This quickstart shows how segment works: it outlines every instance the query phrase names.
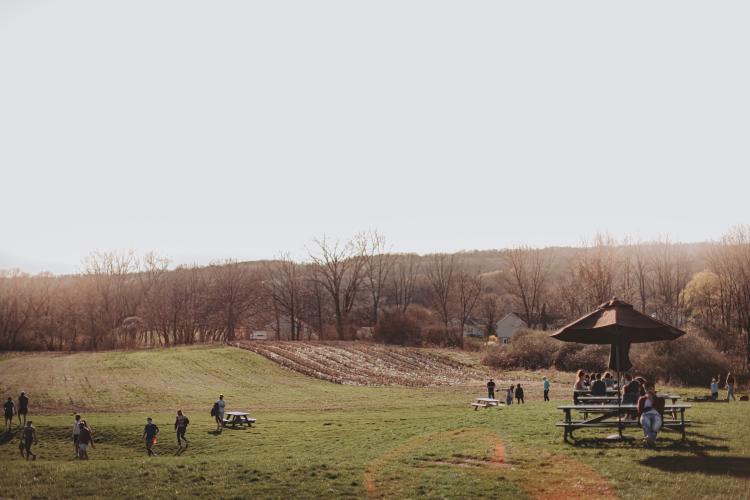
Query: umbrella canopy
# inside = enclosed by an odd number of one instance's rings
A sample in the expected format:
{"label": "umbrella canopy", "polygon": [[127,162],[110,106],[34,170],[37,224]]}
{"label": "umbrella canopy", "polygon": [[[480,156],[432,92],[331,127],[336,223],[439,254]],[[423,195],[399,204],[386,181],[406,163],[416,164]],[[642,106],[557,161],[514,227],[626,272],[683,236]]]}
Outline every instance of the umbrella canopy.
{"label": "umbrella canopy", "polygon": [[639,343],[668,340],[673,340],[683,335],[684,331],[635,310],[632,305],[615,298],[601,305],[597,309],[565,326],[550,336],[563,341],[591,344],[606,344],[626,346],[632,343]]}

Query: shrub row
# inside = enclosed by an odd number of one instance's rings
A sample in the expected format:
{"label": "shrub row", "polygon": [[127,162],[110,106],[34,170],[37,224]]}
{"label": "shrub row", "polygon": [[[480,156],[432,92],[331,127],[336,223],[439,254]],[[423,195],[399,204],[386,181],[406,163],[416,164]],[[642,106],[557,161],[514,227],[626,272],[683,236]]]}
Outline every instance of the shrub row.
{"label": "shrub row", "polygon": [[[712,377],[721,374],[725,375],[730,370],[731,360],[695,331],[689,331],[686,335],[674,341],[633,345],[629,356],[634,367],[631,371],[651,380],[674,384],[708,386]],[[606,345],[590,345],[562,342],[550,337],[548,332],[528,330],[518,330],[507,345],[492,346],[485,352],[482,361],[485,365],[503,369],[545,369],[553,367],[563,371],[573,371],[580,369],[589,372],[599,372],[607,370],[610,347]]]}

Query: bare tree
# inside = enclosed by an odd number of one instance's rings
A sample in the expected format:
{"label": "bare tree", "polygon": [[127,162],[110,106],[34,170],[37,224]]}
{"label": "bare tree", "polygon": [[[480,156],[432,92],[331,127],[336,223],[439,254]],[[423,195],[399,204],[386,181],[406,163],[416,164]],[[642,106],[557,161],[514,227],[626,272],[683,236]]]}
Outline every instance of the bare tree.
{"label": "bare tree", "polygon": [[616,241],[608,234],[597,233],[592,244],[585,246],[575,264],[575,274],[580,291],[585,297],[589,308],[597,306],[611,299],[615,294],[615,290],[618,265],[616,251]]}
{"label": "bare tree", "polygon": [[455,304],[456,268],[457,267],[454,255],[440,254],[436,254],[431,257],[430,263],[426,270],[426,274],[427,280],[430,286],[430,296],[433,309],[436,311],[445,329],[446,335],[449,335],[449,329],[451,320],[454,316],[453,309]]}
{"label": "bare tree", "polygon": [[[282,254],[279,259],[266,265],[264,285],[273,302],[274,309],[287,317],[290,325],[290,334],[291,340],[299,340],[301,328],[302,293],[303,279],[301,266],[292,260],[289,254]],[[277,320],[277,336],[281,333],[278,318]]]}
{"label": "bare tree", "polygon": [[727,321],[736,327],[737,331],[745,336],[745,360],[746,366],[750,367],[750,226],[736,226],[723,236],[720,245],[712,259],[713,264],[717,266],[714,271],[719,277],[721,287],[727,287],[732,305],[732,317]]}
{"label": "bare tree", "polygon": [[313,271],[314,278],[328,294],[332,303],[338,340],[343,340],[348,333],[349,326],[349,315],[357,300],[361,287],[363,278],[364,258],[358,246],[351,241],[343,245],[339,241],[329,242],[325,237],[321,240],[316,240],[316,252],[309,254],[314,264]]}
{"label": "bare tree", "polygon": [[394,259],[387,253],[386,240],[384,236],[376,231],[365,234],[361,234],[357,236],[359,251],[363,258],[363,271],[365,276],[372,301],[372,315],[371,320],[373,325],[377,324],[379,311],[386,285],[394,265]]}
{"label": "bare tree", "polygon": [[476,306],[482,290],[482,281],[480,273],[469,273],[466,269],[462,268],[455,273],[458,318],[460,326],[459,337],[459,344],[463,349],[464,343],[464,336],[465,326],[471,318],[474,310]]}
{"label": "bare tree", "polygon": [[684,302],[682,292],[690,279],[690,270],[685,253],[679,246],[673,244],[666,238],[654,246],[651,258],[651,265],[653,272],[652,290],[654,301],[655,311],[659,319],[678,325],[684,324]]}
{"label": "bare tree", "polygon": [[500,299],[496,294],[487,294],[480,298],[479,304],[480,312],[484,325],[485,331],[485,335],[488,337],[496,334],[497,323],[499,319],[500,307]]}
{"label": "bare tree", "polygon": [[211,314],[216,319],[220,340],[227,342],[235,341],[237,328],[250,316],[256,313],[261,302],[259,274],[249,269],[246,264],[239,264],[233,261],[226,261],[221,263],[215,264],[210,267],[209,284],[211,295]]}
{"label": "bare tree", "polygon": [[392,300],[393,304],[400,312],[405,313],[413,301],[416,282],[420,267],[418,259],[416,255],[410,254],[394,256],[394,268],[392,272],[391,287]]}
{"label": "bare tree", "polygon": [[507,292],[515,298],[522,310],[522,318],[531,329],[541,322],[541,308],[550,271],[551,259],[549,252],[543,249],[535,249],[521,246],[504,252],[503,256],[510,269],[508,274],[503,277]]}

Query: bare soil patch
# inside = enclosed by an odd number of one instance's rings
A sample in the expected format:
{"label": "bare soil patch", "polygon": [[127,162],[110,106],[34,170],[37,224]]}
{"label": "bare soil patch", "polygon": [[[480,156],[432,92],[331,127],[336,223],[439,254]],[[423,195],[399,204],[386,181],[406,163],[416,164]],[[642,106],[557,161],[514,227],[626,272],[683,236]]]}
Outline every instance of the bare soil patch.
{"label": "bare soil patch", "polygon": [[448,349],[410,348],[360,342],[321,343],[317,342],[282,342],[244,341],[239,346],[263,356],[289,369],[317,378],[335,383],[365,386],[388,386],[392,385],[418,387],[461,385],[473,384],[487,379],[489,371],[478,363],[478,358],[464,352],[452,351]]}

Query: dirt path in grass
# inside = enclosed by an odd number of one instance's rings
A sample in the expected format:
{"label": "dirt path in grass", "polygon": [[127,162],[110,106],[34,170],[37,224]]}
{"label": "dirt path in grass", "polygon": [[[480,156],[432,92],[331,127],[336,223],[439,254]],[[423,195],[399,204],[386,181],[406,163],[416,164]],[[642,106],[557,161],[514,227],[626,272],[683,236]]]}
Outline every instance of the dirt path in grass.
{"label": "dirt path in grass", "polygon": [[[404,481],[419,482],[419,474],[427,470],[444,467],[463,471],[495,485],[499,479],[508,481],[533,498],[541,500],[561,500],[578,498],[605,499],[616,498],[609,482],[586,464],[567,456],[537,449],[520,450],[509,458],[502,440],[494,433],[482,427],[447,431],[439,431],[415,437],[389,450],[369,463],[364,474],[364,484],[369,498],[383,498],[402,495],[404,490],[395,490],[391,475],[396,471],[405,476]],[[447,443],[452,450],[466,448],[464,453],[451,453],[440,448]],[[395,487],[408,488],[409,484]]]}

